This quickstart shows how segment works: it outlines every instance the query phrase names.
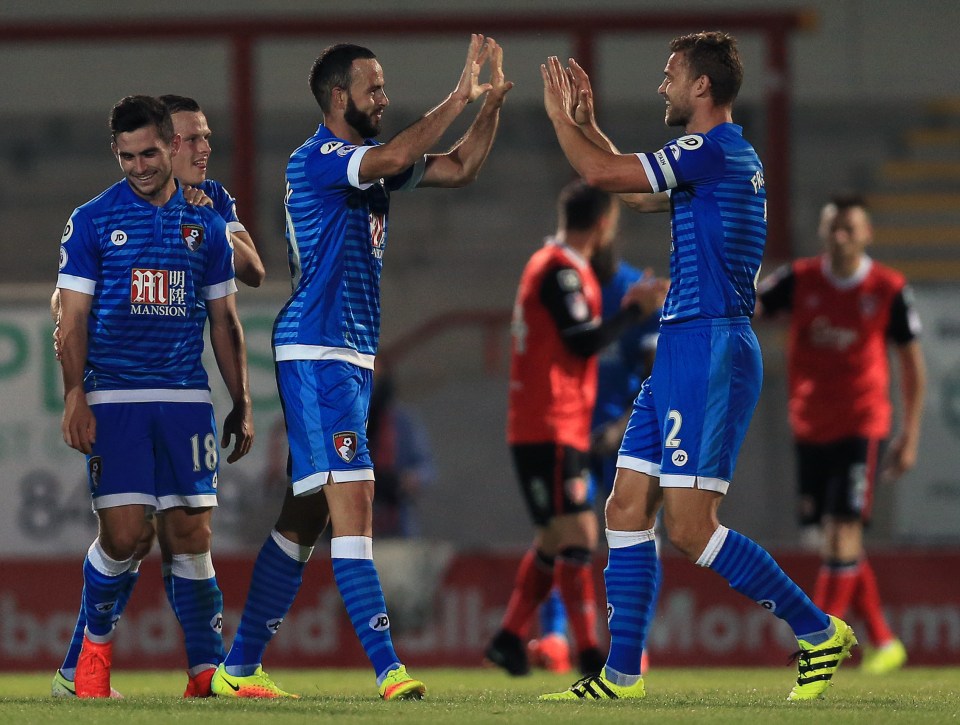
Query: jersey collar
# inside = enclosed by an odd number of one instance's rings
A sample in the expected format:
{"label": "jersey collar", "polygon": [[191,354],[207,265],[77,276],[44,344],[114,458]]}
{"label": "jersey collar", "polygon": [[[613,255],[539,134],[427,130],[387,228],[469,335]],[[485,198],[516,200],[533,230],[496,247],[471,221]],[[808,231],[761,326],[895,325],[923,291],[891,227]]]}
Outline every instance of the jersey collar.
{"label": "jersey collar", "polygon": [[851,277],[843,278],[838,276],[833,273],[830,265],[829,255],[825,254],[821,256],[821,268],[824,275],[831,283],[835,287],[842,290],[850,289],[859,285],[868,276],[873,265],[873,260],[866,254],[862,255],[858,268]]}

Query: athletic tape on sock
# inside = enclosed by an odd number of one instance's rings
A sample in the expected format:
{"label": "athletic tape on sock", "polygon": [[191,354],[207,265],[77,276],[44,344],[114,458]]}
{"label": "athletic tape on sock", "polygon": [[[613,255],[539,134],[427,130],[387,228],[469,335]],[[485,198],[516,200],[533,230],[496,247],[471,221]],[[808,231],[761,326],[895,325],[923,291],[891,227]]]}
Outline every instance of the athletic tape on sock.
{"label": "athletic tape on sock", "polygon": [[635,545],[655,540],[655,529],[636,531],[620,531],[605,529],[605,533],[609,548],[626,548]]}
{"label": "athletic tape on sock", "polygon": [[725,527],[721,525],[715,530],[696,563],[699,566],[709,568],[713,563],[717,555],[723,546],[729,530]]}
{"label": "athletic tape on sock", "polygon": [[106,576],[115,577],[125,573],[129,570],[133,557],[120,561],[113,559],[106,554],[98,538],[93,543],[88,550],[87,557],[91,564],[97,571]]}
{"label": "athletic tape on sock", "polygon": [[174,554],[172,558],[171,575],[184,579],[203,581],[215,577],[215,572],[210,551],[200,554]]}
{"label": "athletic tape on sock", "polygon": [[372,548],[372,538],[364,536],[343,536],[331,538],[331,558],[356,559],[373,559]]}
{"label": "athletic tape on sock", "polygon": [[310,546],[302,546],[286,538],[275,529],[271,530],[271,537],[278,547],[288,556],[296,561],[303,563],[307,562],[313,553],[314,547]]}

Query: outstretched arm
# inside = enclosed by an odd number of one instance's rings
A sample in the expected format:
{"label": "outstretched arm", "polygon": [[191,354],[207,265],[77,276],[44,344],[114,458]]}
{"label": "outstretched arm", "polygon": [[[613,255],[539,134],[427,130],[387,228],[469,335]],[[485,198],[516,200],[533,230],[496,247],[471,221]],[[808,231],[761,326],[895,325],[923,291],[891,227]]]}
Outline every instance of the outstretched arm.
{"label": "outstretched arm", "polygon": [[489,51],[483,35],[473,34],[471,38],[465,65],[456,89],[442,102],[385,144],[371,148],[361,160],[359,176],[362,183],[385,177],[393,176],[407,169],[422,158],[425,153],[434,146],[465,107],[491,89],[491,83],[480,84],[478,79],[481,66],[486,61]]}
{"label": "outstretched arm", "polygon": [[254,431],[244,335],[236,309],[235,296],[231,294],[217,299],[207,300],[207,311],[210,322],[210,340],[221,375],[233,402],[233,408],[224,421],[221,440],[221,448],[228,448],[231,438],[235,436],[235,445],[227,459],[228,463],[233,463],[248,453],[253,443]]}
{"label": "outstretched arm", "polygon": [[[599,128],[596,118],[594,98],[591,82],[587,72],[571,57],[566,72],[572,85],[573,117],[584,136],[598,147],[614,154],[621,154],[611,139]],[[636,211],[644,213],[659,212],[668,212],[670,208],[670,197],[665,191],[657,193],[624,193],[618,194],[621,200]]]}
{"label": "outstretched arm", "polygon": [[487,38],[487,45],[490,67],[490,90],[487,94],[481,110],[463,138],[445,154],[427,156],[426,167],[420,186],[446,187],[462,187],[474,181],[487,157],[492,146],[499,122],[499,114],[506,95],[513,86],[512,82],[505,80],[502,66],[503,50],[492,38]]}
{"label": "outstretched arm", "polygon": [[541,72],[544,84],[544,105],[565,156],[579,175],[590,185],[607,191],[619,193],[630,192],[649,193],[653,191],[639,159],[632,155],[617,154],[592,142],[580,128],[574,118],[573,86],[570,77],[564,70],[555,56],[551,56],[545,65],[541,65]]}

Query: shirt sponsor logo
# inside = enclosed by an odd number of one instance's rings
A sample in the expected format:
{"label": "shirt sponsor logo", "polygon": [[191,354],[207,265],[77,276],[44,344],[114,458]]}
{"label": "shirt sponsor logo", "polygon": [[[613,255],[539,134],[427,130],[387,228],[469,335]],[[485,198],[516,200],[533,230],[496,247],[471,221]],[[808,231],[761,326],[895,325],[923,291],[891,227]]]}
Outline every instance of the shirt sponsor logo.
{"label": "shirt sponsor logo", "polygon": [[192,252],[197,251],[203,243],[204,237],[204,231],[202,226],[195,224],[183,224],[181,227],[181,238],[188,249]]}
{"label": "shirt sponsor logo", "polygon": [[372,250],[371,251],[372,255],[378,259],[382,259],[383,253],[385,249],[385,215],[369,212],[369,221],[371,237]]}
{"label": "shirt sponsor logo", "polygon": [[343,431],[334,434],[333,439],[334,446],[339,457],[345,462],[349,463],[355,458],[357,451],[357,433],[350,431]]}
{"label": "shirt sponsor logo", "polygon": [[703,146],[703,137],[698,135],[687,135],[677,139],[676,143],[684,148],[684,150],[695,150]]}
{"label": "shirt sponsor logo", "polygon": [[131,314],[144,315],[186,317],[185,272],[176,270],[156,270],[135,268],[131,272]]}
{"label": "shirt sponsor logo", "polygon": [[118,229],[111,232],[110,241],[116,246],[123,246],[128,240],[128,235],[122,230]]}

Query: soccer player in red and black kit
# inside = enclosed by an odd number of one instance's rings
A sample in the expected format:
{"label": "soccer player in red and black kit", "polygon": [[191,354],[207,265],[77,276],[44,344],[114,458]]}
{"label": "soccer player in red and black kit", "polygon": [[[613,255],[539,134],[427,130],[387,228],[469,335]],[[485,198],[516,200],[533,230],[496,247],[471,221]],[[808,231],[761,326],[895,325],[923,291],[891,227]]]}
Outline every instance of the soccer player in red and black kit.
{"label": "soccer player in red and black kit", "polygon": [[[863,670],[878,675],[897,670],[907,659],[903,643],[893,635],[883,614],[876,578],[863,550],[863,526],[869,521],[876,479],[893,480],[915,465],[925,385],[925,365],[919,341],[920,321],[912,306],[911,291],[900,273],[874,261],[864,252],[872,237],[872,226],[862,197],[842,194],[826,205],[821,212],[820,235],[826,246],[825,255],[797,260],[763,281],[758,291],[764,314],[791,311],[788,357],[789,385],[789,419],[797,445],[801,524],[823,526],[823,559],[814,594],[815,604],[841,618],[851,606],[865,621],[873,648],[864,657]],[[887,343],[898,352],[902,398],[902,427],[882,457],[882,450],[891,431],[892,411]]]}
{"label": "soccer player in red and black kit", "polygon": [[578,650],[580,671],[593,672],[602,668],[605,655],[597,648],[595,595],[591,563],[598,536],[596,519],[587,492],[589,432],[597,388],[597,353],[630,326],[662,305],[668,283],[660,279],[644,279],[627,290],[620,314],[601,322],[601,287],[589,263],[594,252],[611,244],[617,230],[619,203],[614,196],[575,179],[562,190],[558,203],[559,229],[532,257],[524,269],[514,307],[507,435],[522,492],[536,529],[533,545],[522,560],[501,628],[487,647],[486,658],[515,676],[529,672],[526,648],[527,628],[533,615],[556,581],[566,608]]}

